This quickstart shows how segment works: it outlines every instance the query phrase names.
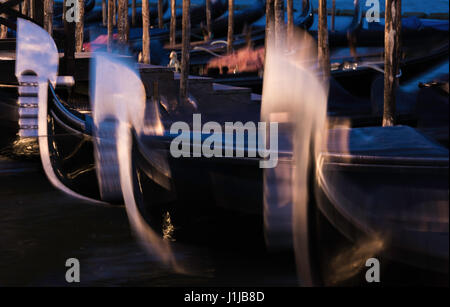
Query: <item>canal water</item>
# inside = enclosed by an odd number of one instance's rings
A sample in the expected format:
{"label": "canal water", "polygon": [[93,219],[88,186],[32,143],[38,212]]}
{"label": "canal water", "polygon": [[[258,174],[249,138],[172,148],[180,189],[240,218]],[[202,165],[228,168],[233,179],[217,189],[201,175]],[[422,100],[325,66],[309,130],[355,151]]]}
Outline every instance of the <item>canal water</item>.
{"label": "canal water", "polygon": [[[184,258],[197,269],[195,273],[187,275],[177,273],[148,254],[131,232],[124,207],[97,206],[71,198],[56,190],[51,186],[42,171],[35,171],[22,165],[13,173],[0,170],[0,286],[26,285],[31,286],[61,286],[68,285],[65,279],[67,258],[77,258],[80,262],[80,277],[82,286],[139,286],[297,286],[293,261],[290,254],[269,254],[265,251],[262,236],[252,233],[262,231],[262,225],[258,219],[249,219],[232,214],[220,220],[223,225],[212,222],[216,225],[205,226],[204,233],[214,232],[213,241],[190,246],[185,244],[178,257]],[[205,217],[198,216],[197,221],[203,225]],[[0,156],[0,169],[5,163],[5,158]],[[214,231],[213,226],[219,226],[223,231]],[[175,235],[173,245],[177,244]]]}

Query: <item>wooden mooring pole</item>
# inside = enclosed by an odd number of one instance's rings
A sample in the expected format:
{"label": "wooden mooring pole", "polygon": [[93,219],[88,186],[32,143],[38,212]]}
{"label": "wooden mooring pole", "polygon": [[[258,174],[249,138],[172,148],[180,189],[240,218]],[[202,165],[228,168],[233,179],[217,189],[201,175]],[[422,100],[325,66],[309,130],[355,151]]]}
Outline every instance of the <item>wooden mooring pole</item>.
{"label": "wooden mooring pole", "polygon": [[117,2],[119,0],[113,0],[113,25],[116,26],[117,24],[117,5],[118,7]]}
{"label": "wooden mooring pole", "polygon": [[163,0],[158,0],[158,26],[161,30],[162,29],[164,25],[163,22]]}
{"label": "wooden mooring pole", "polygon": [[142,20],[143,26],[142,57],[142,63],[146,64],[150,64],[150,23],[149,0],[142,0]]}
{"label": "wooden mooring pole", "polygon": [[76,44],[75,42],[76,48],[76,52],[82,52],[83,47],[84,33],[84,0],[77,0],[78,2],[78,10],[79,8],[78,14],[79,14],[78,18],[78,22],[76,22],[76,31],[75,38]]}
{"label": "wooden mooring pole", "polygon": [[229,13],[228,18],[228,23],[227,42],[227,52],[230,53],[233,51],[233,46],[234,26],[234,0],[228,0],[228,9]]}
{"label": "wooden mooring pole", "polygon": [[328,80],[330,76],[330,60],[329,49],[328,36],[327,13],[326,0],[319,0],[319,17],[318,40],[318,56],[320,68],[323,75],[323,80]]}
{"label": "wooden mooring pole", "polygon": [[293,4],[293,0],[287,0],[287,32],[288,46],[291,47],[292,39],[293,41],[294,29],[294,16],[293,12],[294,12]]}
{"label": "wooden mooring pole", "polygon": [[131,6],[132,10],[131,23],[132,27],[135,27],[136,25],[136,0],[132,0],[132,2]]}
{"label": "wooden mooring pole", "polygon": [[275,45],[278,46],[282,46],[285,39],[285,33],[284,12],[284,0],[275,0],[274,4],[275,24]]}
{"label": "wooden mooring pole", "polygon": [[171,46],[175,46],[176,42],[176,0],[171,0],[171,11],[170,30],[170,44]]}
{"label": "wooden mooring pole", "polygon": [[118,28],[118,33],[119,43],[122,48],[126,48],[125,47],[128,43],[129,39],[128,30],[129,25],[128,20],[128,0],[119,0],[118,3],[118,22],[117,20]]}
{"label": "wooden mooring pole", "polygon": [[21,10],[22,14],[29,17],[29,10],[30,4],[30,0],[23,0]]}
{"label": "wooden mooring pole", "polygon": [[44,28],[52,37],[53,31],[53,9],[54,1],[52,0],[44,0]]}
{"label": "wooden mooring pole", "polygon": [[265,31],[266,43],[266,48],[267,46],[267,41],[272,41],[272,40],[274,36],[274,28],[275,24],[274,19],[274,0],[266,0],[266,27]]}
{"label": "wooden mooring pole", "polygon": [[108,52],[112,52],[113,40],[114,13],[114,4],[115,0],[108,0],[107,21],[107,48]]}
{"label": "wooden mooring pole", "polygon": [[[7,32],[8,28],[4,25],[0,25],[0,39],[5,39],[7,36]],[[8,17],[4,14],[0,14],[0,17],[4,18]],[[0,4],[3,4],[4,0],[0,0]]]}
{"label": "wooden mooring pole", "polygon": [[385,72],[384,77],[384,101],[383,126],[395,126],[396,101],[396,90],[398,82],[397,77],[400,71],[399,67],[401,52],[401,40],[400,36],[401,32],[401,0],[386,0],[385,19],[385,60],[384,67]]}
{"label": "wooden mooring pole", "polygon": [[29,0],[29,17],[33,19],[35,16],[35,1],[37,0]]}
{"label": "wooden mooring pole", "polygon": [[190,0],[183,0],[182,14],[182,54],[181,65],[180,88],[180,102],[183,106],[187,100],[188,96],[188,81],[189,75],[190,53]]}
{"label": "wooden mooring pole", "polygon": [[107,0],[102,0],[102,22],[103,26],[107,26]]}
{"label": "wooden mooring pole", "polygon": [[206,2],[206,27],[207,35],[206,40],[211,40],[212,38],[212,27],[211,23],[212,21],[211,4],[211,0],[205,0]]}

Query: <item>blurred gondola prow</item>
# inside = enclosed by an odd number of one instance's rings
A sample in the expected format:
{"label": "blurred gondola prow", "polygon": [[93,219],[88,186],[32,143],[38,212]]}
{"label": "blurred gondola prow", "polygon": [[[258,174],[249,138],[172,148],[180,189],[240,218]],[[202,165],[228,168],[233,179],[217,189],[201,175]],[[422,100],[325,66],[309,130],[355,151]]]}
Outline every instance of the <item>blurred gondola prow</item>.
{"label": "blurred gondola prow", "polygon": [[[299,278],[306,285],[317,285],[312,258],[309,213],[311,209],[308,200],[309,196],[310,162],[315,163],[317,156],[322,149],[326,135],[326,116],[328,87],[318,76],[316,72],[317,64],[317,50],[315,40],[305,33],[295,33],[293,38],[294,46],[298,46],[296,50],[288,49],[285,43],[275,46],[273,40],[268,40],[265,65],[262,103],[261,110],[261,120],[265,122],[278,122],[280,127],[278,136],[280,152],[278,164],[275,168],[264,169],[264,210],[266,243],[270,249],[280,250],[287,249],[293,249],[295,253]],[[280,153],[286,152],[284,158]]]}

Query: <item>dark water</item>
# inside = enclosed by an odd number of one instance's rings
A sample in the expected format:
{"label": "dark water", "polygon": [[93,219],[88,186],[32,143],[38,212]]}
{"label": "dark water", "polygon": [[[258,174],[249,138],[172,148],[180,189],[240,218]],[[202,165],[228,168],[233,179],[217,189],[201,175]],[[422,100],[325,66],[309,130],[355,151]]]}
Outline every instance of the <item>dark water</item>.
{"label": "dark water", "polygon": [[[56,190],[50,185],[42,172],[20,172],[12,175],[0,172],[0,286],[16,285],[41,286],[55,285],[60,286],[68,285],[65,280],[66,267],[65,263],[68,258],[76,258],[80,261],[81,273],[81,286],[131,285],[148,286],[209,286],[213,285],[244,286],[272,285],[276,286],[297,285],[293,263],[289,255],[269,255],[260,244],[261,238],[254,238],[252,242],[243,235],[243,241],[222,239],[219,234],[213,248],[202,246],[195,246],[196,266],[201,269],[194,275],[186,275],[178,274],[149,255],[136,240],[131,232],[124,208],[120,207],[104,207],[78,201],[67,196]],[[188,244],[183,250],[183,257],[190,259],[190,248]],[[230,220],[230,228],[237,224]]]}

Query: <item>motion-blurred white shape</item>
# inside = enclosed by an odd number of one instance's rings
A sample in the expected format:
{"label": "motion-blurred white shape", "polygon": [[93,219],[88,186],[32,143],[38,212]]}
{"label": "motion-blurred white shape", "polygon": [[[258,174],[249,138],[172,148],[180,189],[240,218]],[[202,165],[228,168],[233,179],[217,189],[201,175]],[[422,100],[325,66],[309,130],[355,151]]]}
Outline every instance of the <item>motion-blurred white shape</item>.
{"label": "motion-blurred white shape", "polygon": [[325,135],[327,100],[327,85],[320,80],[315,70],[317,66],[315,41],[305,33],[295,33],[293,45],[297,49],[289,50],[286,45],[276,46],[273,41],[269,41],[267,45],[261,113],[261,121],[282,120],[279,124],[279,148],[283,151],[292,152],[292,156],[284,159],[280,156],[277,168],[264,170],[264,209],[266,240],[268,247],[273,249],[294,248],[299,276],[303,285],[314,285],[314,275],[311,269],[310,249],[308,221],[308,181],[309,171],[324,143]]}

